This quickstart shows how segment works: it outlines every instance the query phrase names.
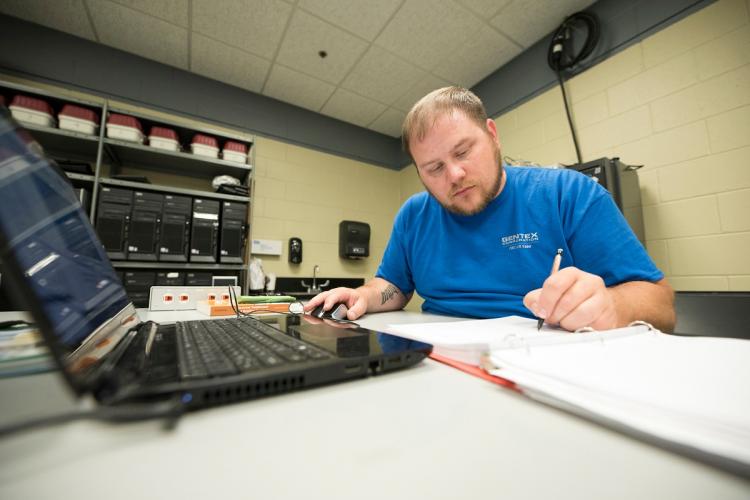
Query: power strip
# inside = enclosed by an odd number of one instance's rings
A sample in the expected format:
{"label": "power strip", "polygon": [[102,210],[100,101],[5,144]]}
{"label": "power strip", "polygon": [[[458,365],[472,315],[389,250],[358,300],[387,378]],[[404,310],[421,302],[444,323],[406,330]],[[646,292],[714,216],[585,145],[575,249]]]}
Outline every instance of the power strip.
{"label": "power strip", "polygon": [[[229,302],[229,286],[152,286],[150,290],[149,303],[149,311],[163,311],[194,310],[198,301],[213,300],[224,301]],[[233,287],[236,297],[241,294],[239,285]]]}

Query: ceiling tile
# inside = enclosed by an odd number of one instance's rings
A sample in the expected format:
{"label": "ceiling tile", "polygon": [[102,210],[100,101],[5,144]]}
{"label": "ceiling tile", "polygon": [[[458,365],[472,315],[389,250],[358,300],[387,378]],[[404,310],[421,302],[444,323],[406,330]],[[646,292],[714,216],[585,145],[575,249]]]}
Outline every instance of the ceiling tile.
{"label": "ceiling tile", "polygon": [[0,13],[5,14],[39,24],[80,37],[95,41],[94,31],[90,23],[82,0],[61,0],[52,2],[45,0],[1,0],[0,5]]}
{"label": "ceiling tile", "polygon": [[462,86],[469,88],[520,53],[522,49],[516,44],[487,26],[483,26],[475,33],[456,51],[446,57],[433,69],[433,73],[447,80],[455,82]]}
{"label": "ceiling tile", "polygon": [[490,19],[512,0],[456,0],[460,3],[484,19]]}
{"label": "ceiling tile", "polygon": [[185,69],[187,68],[187,30],[148,15],[108,1],[99,0],[88,4],[99,40],[104,44],[166,64]]}
{"label": "ceiling tile", "polygon": [[193,32],[191,43],[191,71],[207,77],[258,93],[261,89],[271,66],[269,61]]}
{"label": "ceiling tile", "polygon": [[426,77],[426,72],[415,67],[409,63],[376,46],[371,46],[367,53],[363,56],[343,82],[342,86],[361,95],[390,105],[406,90],[420,79]]}
{"label": "ceiling tile", "polygon": [[381,0],[377,1],[367,0],[301,0],[297,6],[339,27],[370,41],[374,39],[402,2],[402,0]]}
{"label": "ceiling tile", "polygon": [[192,29],[195,31],[245,51],[250,52],[270,60],[274,57],[289,17],[293,8],[287,3],[276,0],[223,0],[218,2],[211,0],[192,0]]}
{"label": "ceiling tile", "polygon": [[317,112],[331,95],[336,88],[332,85],[275,63],[262,93],[267,96]]}
{"label": "ceiling tile", "polygon": [[344,89],[338,88],[333,95],[325,105],[321,111],[323,114],[351,123],[364,127],[370,123],[387,108],[385,105],[355,94]]}
{"label": "ceiling tile", "polygon": [[416,102],[428,93],[434,90],[454,84],[456,82],[449,82],[430,74],[428,75],[416,83],[412,88],[407,91],[398,99],[394,102],[393,107],[404,112],[408,112]]}
{"label": "ceiling tile", "polygon": [[567,16],[583,9],[594,3],[594,0],[568,0],[551,2],[544,0],[514,0],[491,19],[491,24],[525,48],[529,47],[539,40],[553,31]]}
{"label": "ceiling tile", "polygon": [[405,113],[401,111],[391,108],[389,108],[370,124],[369,128],[381,133],[394,137],[400,137],[402,124],[405,117]]}
{"label": "ceiling tile", "polygon": [[[336,84],[340,82],[366,50],[368,44],[360,39],[303,11],[296,10],[283,40],[277,57],[277,61],[287,66],[292,67],[317,78]],[[327,57],[321,58],[317,53],[322,50],[327,51]]]}
{"label": "ceiling tile", "polygon": [[[180,26],[184,27],[188,27],[188,0],[161,0],[157,1],[149,0],[112,0],[115,2]],[[88,0],[89,3],[93,3],[93,0]]]}
{"label": "ceiling tile", "polygon": [[464,43],[471,34],[477,31],[483,22],[465,8],[450,0],[407,0],[375,41],[376,45],[380,46],[424,69],[429,70],[441,61],[445,55]]}

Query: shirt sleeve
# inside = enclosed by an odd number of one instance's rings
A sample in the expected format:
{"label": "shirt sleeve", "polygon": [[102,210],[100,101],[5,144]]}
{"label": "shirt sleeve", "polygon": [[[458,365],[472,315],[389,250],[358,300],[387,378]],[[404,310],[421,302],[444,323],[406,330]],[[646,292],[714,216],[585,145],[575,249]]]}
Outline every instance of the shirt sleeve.
{"label": "shirt sleeve", "polygon": [[375,276],[383,279],[395,285],[404,295],[408,295],[414,291],[415,287],[406,249],[408,235],[406,221],[407,204],[400,210],[395,219],[392,231],[382,259]]}
{"label": "shirt sleeve", "polygon": [[562,216],[565,237],[571,251],[574,265],[584,271],[601,276],[608,287],[629,281],[658,281],[665,275],[658,269],[632,230],[610,194],[601,186],[581,174],[576,173],[580,178],[573,178],[575,187],[563,195]]}

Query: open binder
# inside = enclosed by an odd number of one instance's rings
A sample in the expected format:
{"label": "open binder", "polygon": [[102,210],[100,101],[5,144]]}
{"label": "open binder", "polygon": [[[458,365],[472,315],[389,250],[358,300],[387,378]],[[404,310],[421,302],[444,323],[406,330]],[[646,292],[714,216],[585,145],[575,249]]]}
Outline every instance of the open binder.
{"label": "open binder", "polygon": [[536,321],[518,317],[496,319],[389,326],[388,332],[434,344],[435,359],[516,390],[531,398],[742,475],[750,476],[750,341],[724,338],[682,337],[665,334],[644,323],[602,332],[591,331],[571,333],[545,326],[541,332],[536,332]]}

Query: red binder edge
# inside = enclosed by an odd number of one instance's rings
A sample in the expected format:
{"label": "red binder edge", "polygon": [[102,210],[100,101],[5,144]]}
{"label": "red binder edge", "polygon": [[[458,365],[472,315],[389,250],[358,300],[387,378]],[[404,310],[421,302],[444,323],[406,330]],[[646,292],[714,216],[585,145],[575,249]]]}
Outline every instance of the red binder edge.
{"label": "red binder edge", "polygon": [[433,352],[429,356],[430,358],[447,365],[458,369],[464,372],[490,382],[510,389],[520,393],[521,391],[514,382],[500,377],[495,376],[490,374],[480,367],[455,360]]}

